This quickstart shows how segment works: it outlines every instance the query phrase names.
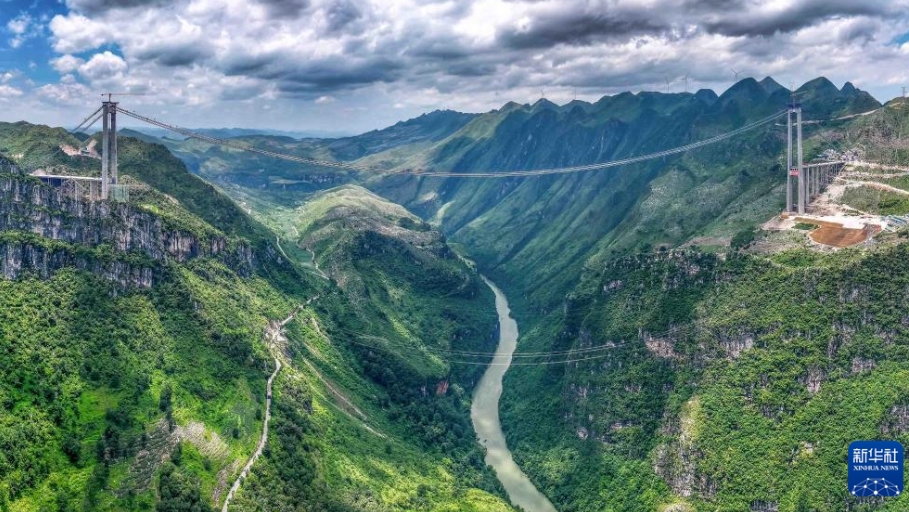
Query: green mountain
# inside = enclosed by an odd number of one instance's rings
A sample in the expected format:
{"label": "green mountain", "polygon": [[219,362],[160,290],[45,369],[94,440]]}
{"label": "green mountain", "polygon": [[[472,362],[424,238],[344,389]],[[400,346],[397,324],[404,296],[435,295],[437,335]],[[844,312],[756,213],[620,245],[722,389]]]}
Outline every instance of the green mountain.
{"label": "green mountain", "polygon": [[[575,354],[578,363],[513,367],[506,376],[502,420],[516,460],[560,510],[833,510],[864,505],[846,496],[844,454],[849,441],[862,438],[903,438],[904,389],[880,387],[901,378],[901,318],[904,239],[880,234],[875,247],[820,255],[798,237],[753,231],[783,208],[785,140],[781,120],[732,139],[685,154],[611,170],[536,178],[475,179],[412,177],[375,172],[346,177],[392,202],[404,205],[456,242],[510,293],[523,333],[518,351]],[[592,103],[509,105],[475,117],[444,138],[365,153],[355,163],[379,169],[422,169],[456,171],[532,169],[578,165],[644,154],[708,138],[782,110],[790,101],[790,92],[770,78],[743,80],[719,96],[707,90],[695,94],[623,93]],[[821,77],[795,91],[806,118],[806,156],[809,161],[825,151],[857,148],[877,161],[903,165],[906,113],[897,100],[885,107],[849,83],[839,89]],[[284,233],[307,247],[307,235],[290,229],[308,208],[308,197],[265,186],[269,196],[242,185],[230,166],[210,176],[284,227]],[[887,275],[887,286],[872,290],[875,271]],[[308,148],[308,156],[326,155],[327,141]],[[901,509],[900,499],[883,508]]]}
{"label": "green mountain", "polygon": [[[586,260],[596,255],[602,258],[659,246],[674,247],[701,236],[703,245],[725,243],[732,235],[781,209],[781,191],[771,192],[782,183],[780,128],[756,130],[694,152],[613,170],[529,179],[478,180],[393,177],[367,180],[370,187],[438,224],[452,239],[471,248],[471,255],[498,277],[509,282],[534,301],[533,308],[556,308]],[[601,99],[591,110],[574,109],[560,113],[527,106],[478,118],[435,148],[420,153],[437,168],[458,171],[477,169],[530,169],[583,164],[644,154],[704,139],[779,111],[788,101],[787,91],[746,78],[717,98],[686,94],[626,93]],[[832,114],[863,113],[874,100],[866,94],[846,91]],[[831,110],[806,93],[803,103],[806,113]],[[825,80],[806,83],[802,91],[826,91]],[[385,157],[381,154],[369,158],[380,163]],[[548,267],[542,280],[537,267]],[[486,122],[485,136],[476,132]]]}
{"label": "green mountain", "polygon": [[[218,504],[229,479],[253,450],[261,423],[265,380],[280,360],[270,441],[233,503],[240,510],[405,510],[508,510],[503,491],[483,460],[468,418],[471,393],[496,342],[492,298],[467,257],[508,292],[521,333],[515,365],[506,373],[500,416],[514,459],[559,510],[903,510],[905,497],[883,502],[854,499],[846,493],[844,456],[850,440],[882,438],[908,441],[904,310],[909,277],[905,228],[885,231],[861,246],[835,251],[809,241],[806,221],[782,231],[759,229],[784,207],[785,125],[779,120],[699,150],[606,170],[528,178],[473,179],[405,176],[396,171],[418,169],[468,173],[582,165],[651,153],[712,137],[784,110],[792,94],[770,78],[743,80],[724,92],[618,94],[593,102],[513,104],[479,115],[437,112],[364,135],[333,140],[246,135],[238,141],[303,157],[349,161],[372,171],[329,171],[190,141],[123,138],[121,168],[135,186],[128,204],[75,206],[28,177],[8,176],[1,254],[17,254],[4,265],[4,341],[25,327],[30,334],[6,354],[4,449],[35,438],[27,456],[3,459],[2,495],[14,510],[52,509],[56,503],[104,503],[98,508],[165,507],[167,502]],[[889,168],[857,163],[842,183],[841,206],[877,213],[908,215],[905,136],[909,113],[900,99],[883,105],[848,83],[841,88],[820,77],[794,91],[805,115],[805,158],[846,151]],[[19,123],[0,126],[0,152],[14,160],[45,166],[30,154],[54,150],[62,132]],[[89,168],[56,153],[53,165]],[[308,301],[283,330],[277,322]],[[57,358],[62,362],[42,367],[25,363]],[[21,198],[48,197],[34,206]],[[76,412],[56,413],[63,402]]]}
{"label": "green mountain", "polygon": [[[660,246],[673,247],[702,236],[702,245],[725,245],[732,235],[781,209],[780,191],[770,192],[782,183],[780,128],[760,129],[699,151],[612,170],[528,179],[475,180],[389,176],[382,172],[355,175],[330,174],[314,185],[308,168],[275,162],[252,184],[249,180],[244,155],[233,165],[198,152],[187,158],[184,153],[197,143],[169,144],[182,158],[199,163],[199,173],[232,193],[257,195],[289,208],[305,200],[306,192],[348,181],[360,182],[380,195],[405,206],[437,226],[453,240],[464,245],[487,272],[511,283],[538,308],[556,308],[587,260],[596,255],[603,257]],[[466,124],[448,133],[453,124],[440,122],[438,112],[384,130],[338,141],[312,141],[284,147],[310,157],[355,158],[355,164],[381,169],[410,168],[453,171],[531,169],[586,164],[648,153],[710,137],[784,109],[790,94],[769,77],[759,82],[749,77],[718,96],[705,90],[695,94],[625,93],[605,97],[593,104],[577,101],[561,107],[542,99],[534,105],[508,104],[493,112],[462,119]],[[796,90],[807,119],[827,119],[866,112],[880,106],[872,97],[848,84],[840,90],[821,77]],[[431,135],[411,144],[400,144],[399,132],[405,126],[418,126]],[[360,159],[337,151],[338,146],[367,148]],[[385,150],[377,141],[384,138],[394,147]],[[809,158],[821,151],[809,144]],[[814,137],[820,130],[808,127],[807,136]]]}
{"label": "green mountain", "polygon": [[[191,173],[163,147],[125,137],[121,139],[121,179],[131,187],[128,202],[87,202],[6,167],[0,175],[0,426],[0,509],[22,511],[71,510],[207,510],[219,507],[259,441],[266,416],[266,381],[281,362],[274,384],[268,443],[232,501],[230,510],[452,510],[509,510],[497,483],[482,461],[482,452],[469,434],[469,399],[478,368],[451,368],[445,357],[450,350],[490,350],[494,328],[492,297],[473,270],[451,253],[442,236],[397,206],[393,217],[377,217],[329,246],[314,242],[331,280],[312,272],[296,251],[288,254],[270,229],[249,216],[226,196]],[[60,143],[79,144],[63,131],[21,123],[0,126],[3,159],[30,165],[32,151],[51,153],[61,171],[74,172],[88,163],[49,151]],[[328,197],[324,209],[310,214],[312,241],[332,228],[338,207]],[[367,204],[380,201],[364,191],[351,190]]]}
{"label": "green mountain", "polygon": [[[193,172],[223,187],[235,185],[251,189],[263,187],[290,204],[301,195],[351,182],[352,175],[326,170],[320,167],[308,166],[218,146],[192,139],[185,140],[157,139],[148,135],[141,135],[165,145],[176,155],[180,157]],[[234,139],[272,151],[306,157],[316,156],[324,160],[351,160],[378,152],[394,152],[398,147],[408,151],[433,144],[460,129],[476,116],[452,111],[436,111],[408,121],[404,121],[382,130],[373,131],[354,137],[334,139],[297,139],[264,135],[241,137]]]}

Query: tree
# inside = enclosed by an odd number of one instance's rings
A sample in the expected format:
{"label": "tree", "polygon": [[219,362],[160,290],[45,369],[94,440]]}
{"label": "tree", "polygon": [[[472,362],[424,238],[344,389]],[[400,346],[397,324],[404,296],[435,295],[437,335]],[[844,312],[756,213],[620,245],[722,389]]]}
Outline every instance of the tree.
{"label": "tree", "polygon": [[156,512],[211,512],[211,508],[202,497],[199,480],[178,470],[173,464],[166,464],[159,478],[158,487],[160,499],[156,507]]}

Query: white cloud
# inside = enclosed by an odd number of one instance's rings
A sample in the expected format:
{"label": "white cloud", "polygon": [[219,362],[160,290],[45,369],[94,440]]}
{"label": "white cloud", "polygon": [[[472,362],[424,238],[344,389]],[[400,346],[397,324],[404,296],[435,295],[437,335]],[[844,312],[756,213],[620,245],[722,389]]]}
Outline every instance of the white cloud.
{"label": "white cloud", "polygon": [[73,83],[67,84],[62,83],[58,84],[47,84],[37,88],[35,92],[40,98],[57,106],[71,106],[80,108],[85,107],[93,103],[98,97],[91,89],[83,84],[77,83]]}
{"label": "white cloud", "polygon": [[[711,87],[720,92],[732,82],[731,67],[758,78],[770,73],[786,84],[825,75],[839,83],[864,76],[868,87],[904,79],[909,43],[901,47],[887,43],[905,32],[909,1],[799,0],[764,3],[747,0],[685,0],[683,8],[677,0],[322,0],[66,0],[70,11],[49,21],[52,46],[61,56],[51,61],[66,86],[87,85],[149,92],[128,100],[157,112],[165,105],[193,105],[193,110],[173,108],[170,113],[198,126],[195,115],[208,115],[211,124],[227,124],[249,107],[247,121],[265,125],[273,121],[253,99],[268,99],[286,127],[302,122],[321,123],[335,129],[368,129],[437,107],[476,111],[499,107],[508,100],[535,101],[543,88],[548,99],[565,103],[577,95],[588,100],[623,90],[681,91],[687,74],[690,88]],[[47,89],[45,97],[74,98],[72,89]]]}
{"label": "white cloud", "polygon": [[33,19],[28,14],[24,13],[16,17],[9,20],[6,25],[7,30],[13,37],[8,41],[11,48],[16,49],[20,47],[25,41],[35,36],[37,28],[33,24]]}
{"label": "white cloud", "polygon": [[86,62],[82,59],[69,54],[67,54],[50,61],[50,63],[55,70],[62,74],[67,74],[77,70],[81,66]]}
{"label": "white cloud", "polygon": [[124,72],[128,69],[128,65],[120,56],[116,55],[109,51],[93,55],[88,61],[78,66],[78,71],[80,75],[90,81],[97,81],[108,80],[114,78],[122,78]]}
{"label": "white cloud", "polygon": [[22,96],[23,92],[19,89],[8,85],[0,85],[0,99],[6,98],[10,98]]}
{"label": "white cloud", "polygon": [[54,41],[54,49],[61,53],[77,53],[97,48],[109,41],[108,33],[115,31],[105,27],[105,22],[98,22],[77,14],[70,14],[65,16],[61,15],[54,16],[49,25]]}
{"label": "white cloud", "polygon": [[27,14],[21,14],[21,15],[8,21],[7,28],[12,34],[17,35],[22,35],[26,33],[31,23],[31,17]]}

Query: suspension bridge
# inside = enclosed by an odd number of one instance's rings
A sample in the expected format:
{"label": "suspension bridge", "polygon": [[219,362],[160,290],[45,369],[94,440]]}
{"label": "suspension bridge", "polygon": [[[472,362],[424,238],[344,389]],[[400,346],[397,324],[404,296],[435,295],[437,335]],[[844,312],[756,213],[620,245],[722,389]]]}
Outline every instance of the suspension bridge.
{"label": "suspension bridge", "polygon": [[94,200],[123,200],[128,198],[128,187],[119,183],[117,135],[117,113],[150,125],[215,145],[307,165],[359,172],[370,172],[419,178],[444,178],[489,179],[532,177],[594,171],[653,160],[687,152],[724,141],[772,123],[783,116],[787,117],[787,163],[786,212],[804,214],[807,207],[843,169],[845,162],[839,161],[805,164],[803,158],[802,125],[819,121],[803,121],[801,105],[794,101],[785,109],[724,133],[688,144],[656,152],[603,162],[581,165],[552,168],[495,171],[485,170],[462,172],[409,169],[388,171],[347,162],[316,159],[261,149],[234,139],[226,139],[203,134],[120,107],[118,102],[112,100],[110,93],[97,110],[87,117],[71,133],[91,128],[98,120],[102,120],[101,143],[101,178],[42,173],[35,175],[51,185],[70,188],[76,194]]}

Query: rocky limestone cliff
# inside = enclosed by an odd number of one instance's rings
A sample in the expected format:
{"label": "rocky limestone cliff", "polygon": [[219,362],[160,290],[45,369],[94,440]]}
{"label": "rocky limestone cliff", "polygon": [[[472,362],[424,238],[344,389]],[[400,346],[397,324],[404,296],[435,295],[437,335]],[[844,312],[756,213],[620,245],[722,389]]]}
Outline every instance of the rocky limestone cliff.
{"label": "rocky limestone cliff", "polygon": [[26,273],[31,272],[43,278],[48,278],[55,272],[63,268],[72,267],[90,272],[123,287],[150,288],[158,278],[159,267],[140,264],[109,258],[100,258],[59,247],[54,248],[28,242],[0,241],[0,275],[6,279],[15,279]]}
{"label": "rocky limestone cliff", "polygon": [[233,241],[218,232],[192,233],[168,227],[159,216],[126,203],[78,201],[65,196],[60,190],[23,176],[0,175],[0,232],[31,233],[48,240],[59,241],[85,248],[109,247],[112,253],[142,255],[151,260],[138,266],[111,258],[106,261],[91,261],[96,259],[90,252],[74,253],[61,246],[48,247],[44,244],[18,240],[0,241],[0,273],[7,278],[15,278],[24,270],[33,270],[44,277],[62,267],[71,266],[95,272],[123,284],[151,286],[153,279],[152,265],[171,261],[184,262],[197,257],[216,257],[244,277],[250,275],[257,264],[254,249],[244,242]]}

